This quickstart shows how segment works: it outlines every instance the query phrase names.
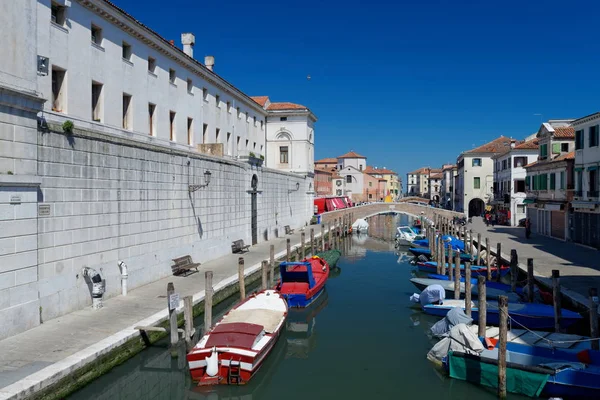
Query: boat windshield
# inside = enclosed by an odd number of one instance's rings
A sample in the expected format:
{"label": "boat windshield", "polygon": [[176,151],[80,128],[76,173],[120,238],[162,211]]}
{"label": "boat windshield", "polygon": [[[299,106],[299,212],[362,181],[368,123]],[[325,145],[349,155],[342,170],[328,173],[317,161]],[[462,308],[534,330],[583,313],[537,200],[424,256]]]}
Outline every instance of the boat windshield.
{"label": "boat windshield", "polygon": [[399,226],[398,231],[406,235],[415,235],[415,233],[408,227],[400,227]]}

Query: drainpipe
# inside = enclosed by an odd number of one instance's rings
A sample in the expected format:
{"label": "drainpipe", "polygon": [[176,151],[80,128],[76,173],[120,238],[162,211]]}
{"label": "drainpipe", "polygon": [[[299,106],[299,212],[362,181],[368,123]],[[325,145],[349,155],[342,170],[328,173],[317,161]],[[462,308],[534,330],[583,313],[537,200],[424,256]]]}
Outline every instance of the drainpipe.
{"label": "drainpipe", "polygon": [[127,266],[122,260],[118,262],[118,265],[121,270],[121,275],[122,291],[122,295],[125,296],[127,295],[127,281],[128,277]]}
{"label": "drainpipe", "polygon": [[102,299],[104,291],[105,291],[101,276],[95,269],[87,267],[83,267],[82,271],[83,277],[88,276],[92,283],[92,309],[98,309],[102,308]]}

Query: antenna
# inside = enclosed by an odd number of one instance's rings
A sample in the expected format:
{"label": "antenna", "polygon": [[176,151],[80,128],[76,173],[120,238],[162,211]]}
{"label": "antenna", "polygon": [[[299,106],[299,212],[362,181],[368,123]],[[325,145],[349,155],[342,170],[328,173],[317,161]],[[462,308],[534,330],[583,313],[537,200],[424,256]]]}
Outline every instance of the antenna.
{"label": "antenna", "polygon": [[541,126],[543,114],[539,113],[532,114],[535,116],[539,116],[540,118],[540,124]]}

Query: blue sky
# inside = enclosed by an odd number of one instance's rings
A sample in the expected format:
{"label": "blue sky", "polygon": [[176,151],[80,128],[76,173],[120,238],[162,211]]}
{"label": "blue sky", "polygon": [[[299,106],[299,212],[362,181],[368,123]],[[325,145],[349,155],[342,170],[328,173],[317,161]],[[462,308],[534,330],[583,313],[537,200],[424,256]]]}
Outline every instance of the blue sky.
{"label": "blue sky", "polygon": [[289,101],[306,105],[317,115],[315,159],[340,155],[352,149],[366,156],[369,164],[394,169],[406,180],[406,173],[421,166],[455,162],[459,153],[484,143],[502,134],[520,139],[539,129],[541,113],[543,119],[577,118],[600,110],[598,99],[600,92],[598,38],[600,31],[595,21],[600,5],[593,2],[440,0],[386,1],[305,1],[301,2],[261,1],[114,0],[121,7],[168,39],[174,39],[179,46],[181,32],[193,32],[196,36],[195,57],[202,60],[205,55],[215,55],[215,71],[249,95],[269,95],[272,101]]}

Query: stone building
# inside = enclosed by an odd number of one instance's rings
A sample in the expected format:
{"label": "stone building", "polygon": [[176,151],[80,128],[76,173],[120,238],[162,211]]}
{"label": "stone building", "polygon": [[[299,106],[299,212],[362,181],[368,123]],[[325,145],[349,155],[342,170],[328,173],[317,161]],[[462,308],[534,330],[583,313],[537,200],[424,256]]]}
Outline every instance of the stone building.
{"label": "stone building", "polygon": [[334,169],[315,166],[314,171],[314,178],[315,192],[316,196],[329,196],[333,194],[332,177],[335,171],[335,167]]}
{"label": "stone building", "polygon": [[440,203],[442,207],[449,209],[453,209],[454,189],[454,179],[457,173],[456,165],[447,164],[442,166],[442,177],[440,187]]}
{"label": "stone building", "polygon": [[571,122],[575,132],[575,197],[572,202],[573,214],[571,237],[573,241],[600,249],[600,176],[599,172],[600,164],[600,113],[594,113]]}
{"label": "stone building", "polygon": [[[91,304],[89,283],[81,271],[87,266],[102,274],[106,297],[119,295],[121,274],[118,261],[128,264],[130,290],[170,275],[172,259],[186,255],[201,263],[231,253],[231,242],[239,238],[252,245],[283,234],[283,226],[301,227],[308,223],[313,213],[313,171],[314,115],[306,108],[265,108],[216,73],[214,58],[207,57],[202,64],[193,57],[194,35],[182,34],[182,50],[107,0],[23,0],[6,2],[0,17],[0,30],[7,43],[23,43],[0,56],[0,194],[0,300],[0,339]],[[263,157],[269,166],[269,143],[282,148],[280,133],[286,131],[299,141],[301,149],[288,148],[288,159],[295,163],[279,170],[263,166]],[[295,125],[273,128],[274,136],[266,138],[271,116],[279,118],[286,114]]]}

